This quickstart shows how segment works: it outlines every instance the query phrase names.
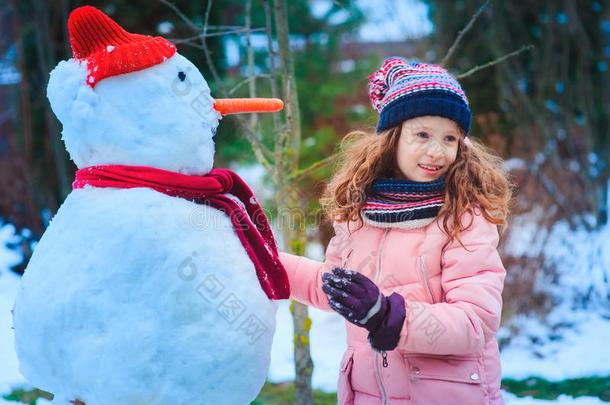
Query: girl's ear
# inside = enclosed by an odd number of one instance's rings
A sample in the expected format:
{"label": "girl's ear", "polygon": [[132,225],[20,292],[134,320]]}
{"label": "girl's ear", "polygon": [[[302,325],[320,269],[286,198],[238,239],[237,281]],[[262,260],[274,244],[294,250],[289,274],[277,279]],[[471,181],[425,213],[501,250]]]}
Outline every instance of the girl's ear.
{"label": "girl's ear", "polygon": [[87,71],[85,62],[79,62],[74,59],[70,59],[66,61],[62,61],[51,71],[49,81],[47,87],[47,96],[50,102],[51,108],[60,121],[65,125],[67,120],[77,121],[81,118],[85,117],[92,111],[92,107],[98,102],[98,96],[95,92],[86,82]]}

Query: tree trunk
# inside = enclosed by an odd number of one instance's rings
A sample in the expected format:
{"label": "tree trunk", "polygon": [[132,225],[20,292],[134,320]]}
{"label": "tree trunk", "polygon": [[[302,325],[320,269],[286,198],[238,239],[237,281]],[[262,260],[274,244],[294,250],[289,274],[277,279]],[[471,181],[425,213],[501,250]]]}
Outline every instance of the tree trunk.
{"label": "tree trunk", "polygon": [[[286,129],[281,131],[279,135],[280,139],[276,144],[276,166],[277,174],[276,181],[278,186],[276,197],[281,224],[284,231],[284,243],[289,252],[299,255],[303,255],[306,240],[304,211],[298,193],[298,184],[294,184],[289,174],[298,171],[301,139],[301,126],[295,75],[289,40],[289,34],[286,2],[282,0],[274,0],[274,12],[281,65],[281,73],[285,105]],[[295,377],[295,405],[309,405],[313,403],[311,384],[313,365],[310,352],[309,339],[309,332],[311,324],[307,307],[293,300],[290,307],[293,318],[294,332]]]}

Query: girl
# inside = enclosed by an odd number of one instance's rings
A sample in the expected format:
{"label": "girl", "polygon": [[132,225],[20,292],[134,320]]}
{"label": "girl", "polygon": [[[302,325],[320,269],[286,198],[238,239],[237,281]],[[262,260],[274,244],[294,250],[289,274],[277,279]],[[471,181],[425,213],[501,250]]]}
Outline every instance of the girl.
{"label": "girl", "polygon": [[501,166],[502,161],[476,142],[467,140],[472,115],[466,97],[455,78],[440,66],[409,61],[394,57],[385,60],[381,68],[370,76],[370,98],[373,106],[380,115],[376,134],[354,133],[348,135],[341,165],[332,179],[322,200],[323,206],[334,222],[335,235],[328,246],[324,263],[284,253],[279,254],[289,276],[292,298],[307,305],[337,312],[347,320],[347,349],[341,362],[338,395],[339,404],[503,404],[500,390],[501,372],[498,346],[495,335],[500,323],[505,270],[497,251],[499,236],[497,225],[505,229],[512,186]]}

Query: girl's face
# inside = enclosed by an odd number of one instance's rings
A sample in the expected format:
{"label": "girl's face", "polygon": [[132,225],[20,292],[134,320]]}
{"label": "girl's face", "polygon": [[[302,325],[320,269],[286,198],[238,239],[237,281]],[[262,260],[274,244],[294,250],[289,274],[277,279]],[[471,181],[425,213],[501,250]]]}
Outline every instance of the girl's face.
{"label": "girl's face", "polygon": [[447,172],[451,164],[456,160],[459,138],[463,136],[456,122],[442,117],[434,116],[421,116],[403,122],[397,149],[397,177],[404,178],[414,181],[427,182],[435,180]]}

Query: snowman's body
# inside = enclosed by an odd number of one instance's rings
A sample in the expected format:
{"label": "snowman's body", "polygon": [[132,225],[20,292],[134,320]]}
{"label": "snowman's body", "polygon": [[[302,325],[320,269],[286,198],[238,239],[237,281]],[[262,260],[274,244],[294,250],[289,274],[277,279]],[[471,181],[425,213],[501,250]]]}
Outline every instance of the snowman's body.
{"label": "snowman's body", "polygon": [[56,394],[58,404],[79,397],[89,405],[134,404],[246,404],[256,396],[264,382],[275,325],[276,303],[269,300],[259,285],[253,265],[247,256],[226,215],[218,210],[146,189],[85,189],[73,191],[65,201],[39,243],[23,277],[23,287],[14,308],[14,323],[22,372],[33,385]]}
{"label": "snowman's body", "polygon": [[[253,400],[261,389],[268,370],[277,303],[270,300],[261,287],[254,267],[226,214],[216,209],[146,188],[121,189],[85,187],[69,194],[38,244],[23,277],[22,286],[15,303],[14,320],[16,346],[22,372],[32,385],[55,394],[54,403],[63,404],[78,398],[89,405],[142,404],[246,404]],[[79,168],[101,165],[147,166],[187,174],[204,175],[212,169],[214,153],[213,136],[220,117],[214,109],[209,87],[196,67],[178,53],[146,69],[105,78],[93,87],[87,85],[87,75],[93,68],[81,60],[61,61],[51,74],[47,92],[53,110],[63,124],[63,139],[72,159]],[[114,47],[105,47],[101,49],[111,58]],[[93,19],[93,24],[107,18],[100,14]]]}

